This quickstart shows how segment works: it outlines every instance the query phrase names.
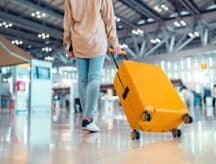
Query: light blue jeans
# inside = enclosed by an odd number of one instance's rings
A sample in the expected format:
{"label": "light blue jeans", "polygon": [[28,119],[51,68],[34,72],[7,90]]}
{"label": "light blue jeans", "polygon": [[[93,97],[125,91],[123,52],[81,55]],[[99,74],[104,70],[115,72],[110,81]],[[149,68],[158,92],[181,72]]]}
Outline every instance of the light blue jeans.
{"label": "light blue jeans", "polygon": [[102,71],[105,57],[105,55],[100,55],[100,56],[93,58],[76,58],[76,63],[78,71],[78,89],[79,95],[81,102],[82,107],[84,110],[84,117],[95,118],[97,114],[97,108],[99,93],[100,88],[101,76]]}

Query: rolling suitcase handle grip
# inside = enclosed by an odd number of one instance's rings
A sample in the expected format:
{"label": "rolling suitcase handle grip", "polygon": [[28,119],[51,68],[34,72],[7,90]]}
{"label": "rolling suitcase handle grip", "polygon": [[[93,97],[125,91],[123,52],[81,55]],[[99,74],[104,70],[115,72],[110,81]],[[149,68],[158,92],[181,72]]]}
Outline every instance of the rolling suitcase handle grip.
{"label": "rolling suitcase handle grip", "polygon": [[[114,49],[113,48],[109,48],[108,51],[109,54],[111,54],[111,56],[115,65],[117,69],[119,69],[119,65],[113,54],[114,54]],[[128,60],[127,52],[125,51],[121,51],[121,54],[120,55],[124,56],[125,59]]]}
{"label": "rolling suitcase handle grip", "polygon": [[[124,93],[123,91],[122,98],[125,100],[126,99],[130,90],[129,91],[129,87],[125,86],[124,85],[121,79],[119,74],[117,72],[117,75],[123,88],[124,88]],[[119,69],[119,65],[113,54],[114,54],[114,49],[113,48],[109,48],[108,51],[109,54],[111,54],[111,56],[115,65],[117,69]],[[125,51],[121,51],[121,54],[120,55],[124,56],[125,60],[129,60],[127,54],[127,52]]]}
{"label": "rolling suitcase handle grip", "polygon": [[[110,54],[114,54],[114,49],[113,48],[109,48],[108,51]],[[127,54],[127,52],[125,51],[121,51],[121,54],[119,55],[126,56]]]}

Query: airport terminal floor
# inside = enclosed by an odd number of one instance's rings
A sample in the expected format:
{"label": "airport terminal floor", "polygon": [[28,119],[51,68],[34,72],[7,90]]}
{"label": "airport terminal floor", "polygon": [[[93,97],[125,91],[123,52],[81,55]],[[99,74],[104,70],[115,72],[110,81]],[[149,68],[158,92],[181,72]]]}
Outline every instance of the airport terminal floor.
{"label": "airport terminal floor", "polygon": [[120,107],[116,107],[112,101],[105,101],[99,110],[98,123],[102,131],[98,133],[90,133],[82,132],[80,128],[82,114],[72,111],[68,111],[64,109],[53,109],[52,112],[37,112],[33,111],[29,114],[25,112],[16,113],[12,112],[2,112],[0,115],[0,144],[0,164],[28,164],[26,163],[37,164],[118,164],[122,163],[127,164],[199,164],[205,163],[210,164],[214,164],[216,160],[216,121],[213,117],[211,118],[206,117],[203,109],[197,108],[190,110],[194,118],[193,124],[187,125],[181,125],[182,134],[181,138],[173,138],[172,133],[141,133],[141,137],[139,141],[132,141],[130,137],[131,130],[126,120],[124,113]]}

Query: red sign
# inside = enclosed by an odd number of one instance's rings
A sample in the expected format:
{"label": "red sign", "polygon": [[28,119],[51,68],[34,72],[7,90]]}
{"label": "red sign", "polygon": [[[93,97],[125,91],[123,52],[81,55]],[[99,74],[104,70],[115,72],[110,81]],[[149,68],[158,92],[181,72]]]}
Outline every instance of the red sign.
{"label": "red sign", "polygon": [[24,81],[17,81],[16,84],[16,91],[19,91],[24,92],[26,89],[26,85]]}

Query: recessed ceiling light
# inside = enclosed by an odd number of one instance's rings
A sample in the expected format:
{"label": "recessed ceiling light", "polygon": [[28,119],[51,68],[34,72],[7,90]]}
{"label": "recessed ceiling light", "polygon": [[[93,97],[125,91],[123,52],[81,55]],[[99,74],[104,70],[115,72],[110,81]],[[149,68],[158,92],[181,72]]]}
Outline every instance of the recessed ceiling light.
{"label": "recessed ceiling light", "polygon": [[184,20],[181,20],[180,23],[184,26],[186,26],[186,24]]}
{"label": "recessed ceiling light", "polygon": [[198,32],[194,32],[194,35],[198,37],[200,36]]}
{"label": "recessed ceiling light", "polygon": [[164,10],[167,11],[170,9],[167,7],[165,7]]}
{"label": "recessed ceiling light", "polygon": [[151,43],[155,44],[157,42],[153,39],[149,40],[151,41]]}
{"label": "recessed ceiling light", "polygon": [[167,6],[163,4],[164,5],[161,5],[162,8],[166,8]]}
{"label": "recessed ceiling light", "polygon": [[154,20],[153,18],[149,18],[148,17],[147,22],[151,23],[155,21]]}
{"label": "recessed ceiling light", "polygon": [[160,9],[158,8],[160,7],[156,5],[154,8],[156,10]]}
{"label": "recessed ceiling light", "polygon": [[157,38],[154,40],[159,43],[160,41],[161,43],[161,40]]}
{"label": "recessed ceiling light", "polygon": [[180,27],[180,25],[176,20],[174,23],[175,26]]}
{"label": "recessed ceiling light", "polygon": [[144,19],[140,19],[142,20],[139,20],[137,24],[140,25],[141,25],[145,24],[145,20]]}
{"label": "recessed ceiling light", "polygon": [[191,31],[188,35],[192,38],[194,37],[193,33]]}
{"label": "recessed ceiling light", "polygon": [[14,25],[11,23],[10,22],[8,26],[11,27]]}
{"label": "recessed ceiling light", "polygon": [[121,25],[119,25],[117,26],[119,30],[123,29],[123,26]]}

